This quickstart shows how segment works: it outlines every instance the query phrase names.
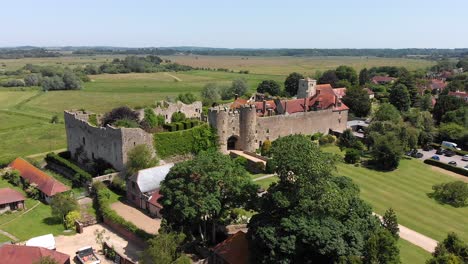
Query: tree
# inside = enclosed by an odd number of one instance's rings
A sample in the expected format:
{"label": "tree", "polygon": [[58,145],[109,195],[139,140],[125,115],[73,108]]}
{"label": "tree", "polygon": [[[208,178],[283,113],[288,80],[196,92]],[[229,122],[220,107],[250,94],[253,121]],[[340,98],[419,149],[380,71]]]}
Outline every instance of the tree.
{"label": "tree", "polygon": [[363,117],[367,116],[370,112],[371,108],[371,102],[368,95],[366,91],[360,87],[348,87],[345,95],[342,99],[343,103],[347,105],[354,114],[359,117]]}
{"label": "tree", "polygon": [[406,86],[402,84],[397,84],[399,85],[394,86],[390,91],[389,99],[390,103],[396,107],[399,111],[405,111],[409,110],[410,104],[411,104],[410,95],[408,91]]}
{"label": "tree", "polygon": [[345,154],[344,161],[349,164],[355,164],[355,163],[359,162],[361,154],[359,150],[351,148],[347,148]]}
{"label": "tree", "polygon": [[[292,135],[277,139],[272,143],[271,160],[279,177],[279,181],[271,185],[267,193],[260,198],[256,210],[259,214],[253,215],[249,223],[247,237],[249,241],[251,263],[306,263],[312,261],[319,263],[335,263],[339,260],[358,259],[364,255],[366,241],[381,228],[378,218],[372,215],[371,207],[359,198],[359,189],[349,178],[332,176],[335,160],[330,154],[321,152],[318,146],[302,135]],[[382,247],[378,241],[378,247]]]}
{"label": "tree", "polygon": [[457,68],[463,68],[465,72],[466,71],[468,70],[468,58],[464,58],[464,59],[459,60],[456,65]]}
{"label": "tree", "polygon": [[463,107],[456,110],[447,112],[443,115],[441,122],[446,123],[455,123],[466,128],[468,128],[468,107]]}
{"label": "tree", "polygon": [[[178,163],[174,166],[161,184],[160,192],[162,196],[158,202],[164,207],[161,211],[163,217],[167,222],[168,227],[177,232],[183,232],[191,238],[195,237],[206,243],[209,239],[210,243],[216,243],[216,226],[223,224],[222,219],[231,209],[245,207],[255,198],[258,187],[251,179],[246,170],[228,156],[223,155],[216,151],[201,152],[192,160]],[[211,239],[207,238],[210,234]]]}
{"label": "tree", "polygon": [[465,102],[460,98],[452,96],[444,95],[440,95],[436,102],[436,103],[433,110],[433,116],[437,124],[440,124],[441,121],[443,116],[448,112],[456,110],[464,106],[465,106]]}
{"label": "tree", "polygon": [[39,86],[41,81],[41,78],[39,74],[29,74],[24,77],[24,81],[26,86]]}
{"label": "tree", "polygon": [[468,183],[460,181],[456,181],[452,182],[439,184],[434,185],[432,188],[434,192],[429,196],[433,197],[440,202],[443,203],[449,204],[455,207],[461,207],[468,206]]}
{"label": "tree", "polygon": [[270,140],[265,140],[262,145],[261,148],[261,155],[264,156],[269,156],[269,153],[271,149],[271,146],[272,144]]}
{"label": "tree", "polygon": [[462,240],[458,237],[458,235],[452,232],[448,234],[447,238],[443,241],[438,243],[437,247],[433,253],[433,258],[427,261],[426,264],[462,264],[468,262],[468,245]]}
{"label": "tree", "polygon": [[52,211],[52,215],[53,215],[59,218],[64,224],[65,216],[70,212],[76,210],[78,210],[78,204],[75,198],[68,192],[63,192],[65,193],[60,193],[55,195],[52,199],[50,203],[50,204]]}
{"label": "tree", "polygon": [[63,78],[64,88],[67,90],[74,90],[81,89],[81,81],[79,77],[73,72],[69,70],[65,71],[62,78]]}
{"label": "tree", "polygon": [[243,78],[237,78],[233,80],[230,89],[230,93],[231,91],[232,96],[236,95],[240,97],[241,96],[242,96],[247,92],[248,88],[247,81]]}
{"label": "tree", "polygon": [[342,150],[348,148],[355,148],[362,151],[361,146],[359,146],[358,140],[354,135],[352,130],[350,129],[345,129],[338,139],[337,144],[341,151]]}
{"label": "tree", "polygon": [[392,264],[397,264],[401,263],[399,256],[399,249],[395,239],[389,231],[385,229],[379,229],[376,233],[372,234],[372,235],[367,242],[365,248],[364,263],[367,264],[381,263]]}
{"label": "tree", "polygon": [[393,170],[397,168],[403,151],[404,145],[399,137],[393,132],[390,132],[383,135],[373,137],[374,142],[372,146],[371,152],[372,160],[376,167],[382,170]]}
{"label": "tree", "polygon": [[181,246],[184,241],[185,237],[184,233],[161,233],[156,236],[148,241],[148,246],[143,252],[140,259],[140,263],[145,264],[162,264],[185,263],[191,263],[190,259],[185,255],[181,254]]}
{"label": "tree", "polygon": [[61,77],[59,76],[54,76],[52,77],[44,77],[42,81],[42,89],[45,91],[60,90],[64,90],[65,88],[65,84]]}
{"label": "tree", "polygon": [[179,94],[176,99],[176,100],[180,101],[185,104],[191,104],[195,102],[196,100],[196,98],[192,93],[188,92],[189,93],[185,93]]}
{"label": "tree", "polygon": [[55,260],[55,259],[50,256],[44,256],[40,258],[40,260],[34,262],[33,264],[59,264],[59,262]]}
{"label": "tree", "polygon": [[113,125],[116,121],[121,120],[130,120],[135,122],[138,123],[139,119],[139,114],[128,107],[126,106],[122,106],[113,109],[109,112],[104,115],[102,119],[102,126]]}
{"label": "tree", "polygon": [[267,93],[273,96],[279,95],[279,94],[281,90],[280,86],[276,81],[272,80],[264,80],[258,85],[257,90],[258,93]]}
{"label": "tree", "polygon": [[101,251],[104,251],[104,242],[108,241],[110,238],[110,236],[105,237],[106,231],[105,229],[98,230],[100,229],[96,229],[94,232],[95,240],[97,244],[101,246]]}
{"label": "tree", "polygon": [[186,119],[186,117],[184,113],[180,112],[174,112],[171,117],[171,122],[178,122],[185,121]]}
{"label": "tree", "polygon": [[81,215],[79,211],[72,211],[68,213],[67,214],[65,217],[65,227],[68,229],[70,229],[74,227],[76,221],[81,219]]}
{"label": "tree", "polygon": [[433,106],[432,105],[432,95],[430,94],[425,94],[420,98],[419,107],[422,111],[428,111],[432,110]]}
{"label": "tree", "polygon": [[335,71],[335,73],[338,79],[341,80],[345,80],[349,81],[352,85],[357,85],[358,83],[358,76],[356,72],[353,68],[349,66],[342,65],[338,67],[337,67]]}
{"label": "tree", "polygon": [[209,105],[221,99],[221,96],[218,88],[216,84],[214,83],[209,83],[205,85],[201,92],[201,96],[205,105]]}
{"label": "tree", "polygon": [[418,102],[419,96],[418,89],[415,82],[414,77],[409,71],[404,68],[403,67],[400,71],[399,78],[396,84],[396,86],[400,85],[404,85],[406,87],[409,94],[410,100],[410,105],[413,106]]}
{"label": "tree", "polygon": [[127,159],[126,168],[127,176],[130,176],[143,169],[152,167],[158,165],[158,160],[153,157],[153,151],[146,145],[141,144],[136,146],[128,152]]}
{"label": "tree", "polygon": [[389,121],[395,123],[400,122],[401,118],[399,111],[392,104],[384,103],[378,109],[375,113],[373,119],[373,121]]}
{"label": "tree", "polygon": [[391,208],[389,208],[389,209],[385,211],[385,213],[382,218],[382,224],[391,234],[395,239],[398,239],[399,237],[399,229],[398,224],[397,217],[393,209]]}
{"label": "tree", "polygon": [[337,84],[339,80],[336,74],[335,70],[328,70],[327,72],[326,70],[318,80],[318,84],[329,84],[334,88],[338,87]]}
{"label": "tree", "polygon": [[359,76],[359,85],[364,86],[369,80],[370,79],[369,72],[367,69],[368,68],[364,68],[360,71]]}
{"label": "tree", "polygon": [[304,79],[304,76],[301,74],[296,72],[292,72],[294,73],[289,74],[284,83],[285,91],[290,95],[288,96],[293,96],[297,95],[297,93],[299,86],[299,81],[300,79]]}
{"label": "tree", "polygon": [[143,120],[144,124],[150,128],[153,128],[163,124],[160,124],[160,121],[154,112],[153,109],[149,108],[145,108],[144,111],[144,116]]}

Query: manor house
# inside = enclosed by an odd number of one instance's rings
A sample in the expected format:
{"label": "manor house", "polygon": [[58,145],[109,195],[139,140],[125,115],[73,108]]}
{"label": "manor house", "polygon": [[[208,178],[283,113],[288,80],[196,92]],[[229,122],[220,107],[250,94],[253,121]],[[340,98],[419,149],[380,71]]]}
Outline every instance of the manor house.
{"label": "manor house", "polygon": [[219,143],[221,151],[226,153],[230,150],[242,150],[252,152],[261,147],[262,143],[267,140],[272,141],[279,137],[294,134],[304,134],[309,135],[319,132],[326,134],[332,131],[341,132],[346,129],[349,108],[345,105],[330,84],[322,84],[318,85],[316,80],[307,78],[300,80],[296,99],[283,100],[279,99],[258,101],[238,99],[233,104],[214,107],[209,110],[208,121],[211,126],[217,129]]}

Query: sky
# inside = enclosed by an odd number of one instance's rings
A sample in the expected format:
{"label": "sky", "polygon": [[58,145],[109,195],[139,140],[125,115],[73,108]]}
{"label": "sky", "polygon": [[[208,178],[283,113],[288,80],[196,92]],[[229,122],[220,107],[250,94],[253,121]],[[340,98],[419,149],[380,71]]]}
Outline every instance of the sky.
{"label": "sky", "polygon": [[97,46],[152,47],[190,46],[229,48],[468,48],[468,0],[326,0],[317,1],[313,0],[240,0],[234,1],[218,0],[29,0],[0,0],[0,47],[32,45],[37,46]]}

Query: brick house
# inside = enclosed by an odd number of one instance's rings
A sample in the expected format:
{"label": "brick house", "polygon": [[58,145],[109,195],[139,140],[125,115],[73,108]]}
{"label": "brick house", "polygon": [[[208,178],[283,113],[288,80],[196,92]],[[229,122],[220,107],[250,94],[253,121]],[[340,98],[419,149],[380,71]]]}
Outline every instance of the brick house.
{"label": "brick house", "polygon": [[43,257],[49,257],[56,261],[59,264],[70,264],[70,256],[66,254],[53,250],[48,249],[41,247],[29,246],[13,245],[6,244],[0,247],[0,259],[2,264],[15,264],[38,263]]}
{"label": "brick house", "polygon": [[9,211],[21,209],[25,209],[25,198],[22,193],[19,192],[13,189],[7,188],[1,188],[0,191],[0,214]]}
{"label": "brick house", "polygon": [[157,202],[160,197],[159,190],[160,184],[164,179],[174,165],[173,162],[169,164],[163,165],[141,170],[136,173],[129,178],[127,182],[127,200],[129,201],[138,208],[142,209],[150,215],[154,217],[161,217],[160,210],[163,207]]}
{"label": "brick house", "polygon": [[37,168],[25,160],[21,158],[16,158],[9,166],[10,168],[19,171],[23,180],[28,182],[31,184],[36,184],[38,189],[41,193],[41,197],[45,202],[50,203],[52,197],[57,194],[70,190],[69,186],[66,186],[43,171]]}

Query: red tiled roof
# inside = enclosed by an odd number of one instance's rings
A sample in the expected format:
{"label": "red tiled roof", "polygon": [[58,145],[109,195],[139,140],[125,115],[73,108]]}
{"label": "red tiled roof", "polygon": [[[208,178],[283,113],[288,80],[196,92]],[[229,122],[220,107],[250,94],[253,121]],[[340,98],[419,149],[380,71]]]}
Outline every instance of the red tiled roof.
{"label": "red tiled roof", "polygon": [[20,158],[16,158],[9,166],[13,169],[18,170],[23,178],[27,180],[31,183],[37,184],[37,188],[42,192],[48,196],[52,196],[58,193],[65,192],[71,189],[55,179],[26,161]]}
{"label": "red tiled roof", "polygon": [[371,80],[372,82],[376,84],[381,83],[387,83],[395,80],[397,78],[385,76],[374,76]]}
{"label": "red tiled roof", "polygon": [[158,191],[152,194],[149,200],[149,203],[159,208],[162,208],[162,206],[158,201],[159,198],[163,196],[159,193],[159,189]]}
{"label": "red tiled roof", "polygon": [[449,92],[448,94],[449,96],[453,96],[458,97],[463,99],[468,97],[468,93],[464,92]]}
{"label": "red tiled roof", "polygon": [[0,204],[4,204],[16,202],[25,200],[25,198],[22,193],[19,192],[13,189],[7,188],[3,188],[1,189],[0,190]]}
{"label": "red tiled roof", "polygon": [[248,100],[240,98],[236,99],[231,105],[230,108],[233,109],[239,108],[241,106],[247,104]]}
{"label": "red tiled roof", "polygon": [[363,88],[367,93],[369,95],[373,95],[374,93],[371,89],[367,88]]}
{"label": "red tiled roof", "polygon": [[340,99],[346,95],[346,92],[347,88],[333,88],[334,93],[339,97],[337,98],[341,98]]}
{"label": "red tiled roof", "polygon": [[241,230],[224,241],[217,245],[213,249],[214,253],[225,261],[229,264],[247,264],[249,259],[248,241],[244,232],[243,233]]}
{"label": "red tiled roof", "polygon": [[29,264],[40,261],[41,258],[44,257],[49,256],[55,260],[60,264],[70,263],[70,256],[66,254],[56,251],[40,247],[13,245],[6,244],[0,247],[0,259],[2,264]]}
{"label": "red tiled roof", "polygon": [[431,79],[430,88],[433,89],[438,89],[442,90],[446,88],[447,84],[447,83],[444,82],[444,81],[436,79]]}

